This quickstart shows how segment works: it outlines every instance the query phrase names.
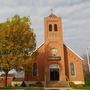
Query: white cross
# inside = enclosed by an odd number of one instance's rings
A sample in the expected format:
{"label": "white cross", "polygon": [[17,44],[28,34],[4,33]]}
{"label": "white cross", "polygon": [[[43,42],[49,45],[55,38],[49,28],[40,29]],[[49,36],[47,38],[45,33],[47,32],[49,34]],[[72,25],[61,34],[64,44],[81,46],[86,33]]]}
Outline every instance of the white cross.
{"label": "white cross", "polygon": [[51,14],[53,14],[54,10],[52,8],[51,10]]}

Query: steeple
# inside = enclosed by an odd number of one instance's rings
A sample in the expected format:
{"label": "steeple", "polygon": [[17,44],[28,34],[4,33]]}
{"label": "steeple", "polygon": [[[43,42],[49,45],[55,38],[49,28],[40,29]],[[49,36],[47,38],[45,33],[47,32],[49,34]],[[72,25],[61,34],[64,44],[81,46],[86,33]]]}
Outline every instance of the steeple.
{"label": "steeple", "polygon": [[56,18],[58,17],[54,14],[54,10],[52,9],[51,8],[51,12],[49,16],[48,17],[52,18]]}
{"label": "steeple", "polygon": [[51,8],[51,14],[55,13],[54,12],[53,8],[52,10]]}
{"label": "steeple", "polygon": [[47,17],[45,17],[44,22],[45,30],[44,28],[45,33],[44,31],[45,38],[45,42],[48,42],[46,43],[53,41],[60,42],[61,41],[62,43],[62,23],[61,18],[55,15],[53,11],[53,9],[51,9],[51,12],[49,16]]}
{"label": "steeple", "polygon": [[[51,8],[51,12],[49,16],[44,18],[44,26],[45,30],[44,28],[45,42],[45,54],[47,58],[46,61],[47,65],[49,65],[53,63],[58,63],[58,65],[62,66],[60,67],[61,73],[60,71],[61,75],[60,73],[60,79],[58,76],[57,80],[62,80],[60,81],[65,80],[66,80],[65,75],[65,70],[64,65],[65,67],[64,62],[64,53],[63,42],[63,38],[62,34],[63,36],[62,31],[62,18],[55,15],[52,9]],[[48,68],[47,66],[46,70]],[[50,81],[50,78],[49,79]]]}

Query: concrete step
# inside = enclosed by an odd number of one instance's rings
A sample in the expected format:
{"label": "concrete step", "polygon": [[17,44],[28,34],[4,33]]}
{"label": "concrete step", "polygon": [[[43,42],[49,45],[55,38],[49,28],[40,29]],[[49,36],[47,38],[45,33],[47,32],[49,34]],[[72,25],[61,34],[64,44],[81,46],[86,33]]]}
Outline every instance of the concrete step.
{"label": "concrete step", "polygon": [[47,83],[46,87],[70,87],[69,84],[69,82],[65,81],[51,81]]}

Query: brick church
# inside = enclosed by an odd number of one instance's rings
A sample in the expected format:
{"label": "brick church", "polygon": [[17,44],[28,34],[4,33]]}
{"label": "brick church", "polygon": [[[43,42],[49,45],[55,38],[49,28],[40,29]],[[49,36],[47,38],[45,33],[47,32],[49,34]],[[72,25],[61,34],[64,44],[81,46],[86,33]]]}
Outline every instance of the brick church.
{"label": "brick church", "polygon": [[58,83],[64,82],[71,81],[69,82],[74,82],[76,84],[84,84],[84,78],[83,69],[83,65],[82,63],[83,59],[71,49],[71,48],[64,44],[63,40],[62,27],[62,18],[57,16],[53,13],[50,14],[50,15],[44,18],[44,42],[35,50],[39,52],[38,56],[37,56],[35,61],[32,66],[32,72],[28,73],[30,72],[25,72],[25,81],[27,81],[29,83],[34,83],[38,81],[43,82],[41,83],[46,83],[46,84],[50,82],[60,82]]}

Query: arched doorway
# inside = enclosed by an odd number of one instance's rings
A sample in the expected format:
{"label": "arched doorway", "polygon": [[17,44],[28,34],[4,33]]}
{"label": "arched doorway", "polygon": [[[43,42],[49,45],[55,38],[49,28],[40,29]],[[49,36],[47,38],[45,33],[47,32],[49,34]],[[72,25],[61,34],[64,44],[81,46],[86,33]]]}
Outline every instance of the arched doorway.
{"label": "arched doorway", "polygon": [[50,81],[59,81],[59,65],[57,64],[51,64],[49,68],[50,72]]}

